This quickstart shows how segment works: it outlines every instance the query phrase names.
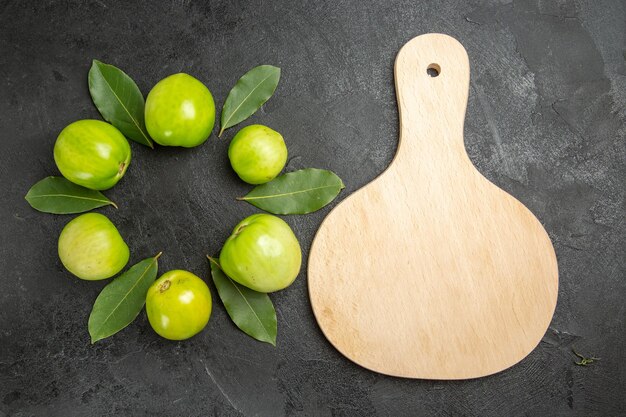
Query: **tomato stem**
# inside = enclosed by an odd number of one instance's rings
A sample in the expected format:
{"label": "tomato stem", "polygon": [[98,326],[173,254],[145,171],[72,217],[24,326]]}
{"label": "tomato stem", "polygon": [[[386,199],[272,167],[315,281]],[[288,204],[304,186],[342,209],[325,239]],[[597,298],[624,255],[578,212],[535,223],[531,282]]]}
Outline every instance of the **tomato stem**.
{"label": "tomato stem", "polygon": [[159,289],[161,293],[162,293],[168,290],[171,285],[171,281],[167,280],[166,280],[160,285]]}

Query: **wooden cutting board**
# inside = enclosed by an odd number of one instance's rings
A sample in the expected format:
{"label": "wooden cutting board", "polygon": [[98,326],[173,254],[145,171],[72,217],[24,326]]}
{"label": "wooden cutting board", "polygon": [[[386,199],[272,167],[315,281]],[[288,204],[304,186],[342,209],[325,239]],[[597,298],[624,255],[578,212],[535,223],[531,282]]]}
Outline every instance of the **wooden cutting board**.
{"label": "wooden cutting board", "polygon": [[539,222],[525,206],[482,176],[472,164],[464,148],[463,128],[469,85],[469,61],[463,46],[453,38],[442,34],[428,34],[414,38],[399,51],[395,64],[395,79],[400,118],[400,140],[395,158],[384,173],[335,207],[321,225],[311,248],[308,270],[309,290],[314,314],[325,336],[345,356],[364,367],[380,373],[402,377],[436,379],[462,379],[480,377],[504,370],[524,358],[539,342],[548,327],[556,304],[558,284],[557,261],[549,237]]}

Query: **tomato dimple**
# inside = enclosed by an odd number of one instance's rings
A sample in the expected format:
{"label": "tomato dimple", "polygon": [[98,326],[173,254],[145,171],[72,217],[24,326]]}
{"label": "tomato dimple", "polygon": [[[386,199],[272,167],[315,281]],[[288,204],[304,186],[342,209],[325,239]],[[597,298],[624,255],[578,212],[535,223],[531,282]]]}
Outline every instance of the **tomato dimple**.
{"label": "tomato dimple", "polygon": [[164,280],[159,287],[159,291],[162,292],[163,292],[169,289],[170,285],[171,285],[171,281],[169,280]]}

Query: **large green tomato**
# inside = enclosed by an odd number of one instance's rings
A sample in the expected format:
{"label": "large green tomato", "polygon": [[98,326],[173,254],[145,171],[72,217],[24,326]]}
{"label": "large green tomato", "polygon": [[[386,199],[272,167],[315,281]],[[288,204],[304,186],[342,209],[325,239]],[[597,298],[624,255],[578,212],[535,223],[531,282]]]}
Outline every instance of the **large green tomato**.
{"label": "large green tomato", "polygon": [[123,176],[126,171],[131,160],[131,150],[128,142],[119,130],[107,123],[97,120],[80,120],[69,125],[62,130],[57,139],[54,148],[54,158],[57,166],[64,177],[77,184],[95,190],[105,190],[114,186]]}
{"label": "large green tomato", "polygon": [[129,260],[129,249],[114,224],[104,215],[96,213],[88,213],[79,216],[70,221],[61,232],[58,242],[58,253],[61,261],[67,270],[79,278],[86,280],[99,280],[109,278],[120,272]]}
{"label": "large green tomato", "polygon": [[247,287],[260,292],[271,292],[283,289],[290,285],[295,279],[300,271],[302,255],[299,243],[290,226],[280,218],[267,214],[255,214],[245,219],[238,224],[224,245],[220,254],[220,264],[223,270],[230,278]]}
{"label": "large green tomato", "polygon": [[215,107],[212,95],[207,87],[197,79],[187,74],[181,73],[169,76],[157,83],[148,94],[145,107],[145,122],[149,135],[159,144],[165,146],[195,147],[203,143],[209,136],[213,128],[215,119]]}
{"label": "large green tomato", "polygon": [[162,337],[172,340],[181,340],[190,338],[201,331],[208,323],[212,308],[212,301],[209,288],[203,280],[188,271],[180,270],[173,270],[164,274],[152,284],[147,293],[146,308],[149,321],[153,329]]}
{"label": "large green tomato", "polygon": [[250,184],[260,184],[265,183],[275,178],[281,171],[284,167],[288,156],[287,148],[282,136],[277,132],[268,127],[261,125],[251,125],[240,130],[235,136],[229,145],[228,155],[232,166],[235,171],[242,180]]}

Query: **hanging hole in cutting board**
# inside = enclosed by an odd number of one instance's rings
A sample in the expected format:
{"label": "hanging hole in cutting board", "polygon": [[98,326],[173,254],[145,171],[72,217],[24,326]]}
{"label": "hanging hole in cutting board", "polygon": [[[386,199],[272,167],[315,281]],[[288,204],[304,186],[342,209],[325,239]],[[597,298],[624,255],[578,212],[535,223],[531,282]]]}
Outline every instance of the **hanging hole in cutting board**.
{"label": "hanging hole in cutting board", "polygon": [[428,66],[426,71],[429,76],[432,77],[436,77],[440,74],[441,70],[440,66],[438,64],[434,63]]}

